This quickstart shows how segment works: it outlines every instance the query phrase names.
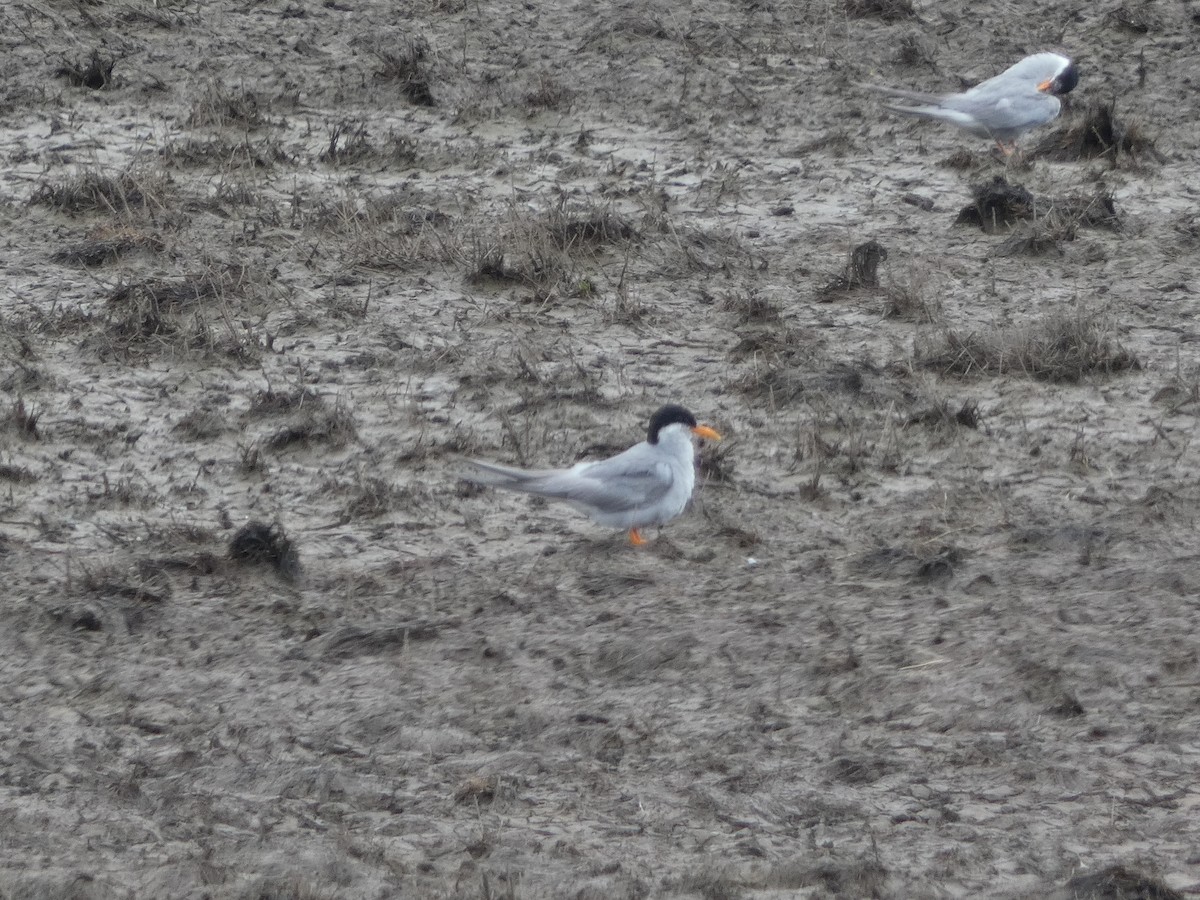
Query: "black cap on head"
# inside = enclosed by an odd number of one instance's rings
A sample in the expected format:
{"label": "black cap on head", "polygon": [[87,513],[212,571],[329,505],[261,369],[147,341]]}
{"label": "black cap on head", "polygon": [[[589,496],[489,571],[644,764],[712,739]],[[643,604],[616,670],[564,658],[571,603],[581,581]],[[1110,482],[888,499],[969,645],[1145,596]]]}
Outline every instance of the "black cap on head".
{"label": "black cap on head", "polygon": [[683,424],[690,428],[694,428],[699,424],[694,416],[688,409],[676,404],[665,405],[654,413],[650,420],[647,441],[652,445],[657,443],[660,430],[672,424]]}
{"label": "black cap on head", "polygon": [[1064,95],[1072,91],[1078,84],[1080,75],[1078,67],[1073,60],[1055,77],[1052,84],[1050,93],[1059,96]]}

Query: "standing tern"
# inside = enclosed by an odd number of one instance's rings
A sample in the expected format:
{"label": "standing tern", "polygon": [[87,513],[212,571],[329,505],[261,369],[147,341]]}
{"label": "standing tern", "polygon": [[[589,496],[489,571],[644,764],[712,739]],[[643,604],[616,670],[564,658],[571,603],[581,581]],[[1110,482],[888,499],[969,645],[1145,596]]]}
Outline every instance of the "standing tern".
{"label": "standing tern", "polygon": [[1070,58],[1053,52],[1042,52],[1027,57],[1001,73],[962,93],[940,95],[867,84],[861,86],[901,102],[886,105],[886,109],[901,115],[938,120],[952,124],[976,136],[993,138],[1006,156],[1014,152],[1017,138],[1030,129],[1049,123],[1059,115],[1061,108],[1060,98],[1075,88],[1079,80],[1079,68]]}
{"label": "standing tern", "polygon": [[680,405],[671,404],[662,407],[650,418],[647,439],[610,458],[580,463],[565,469],[528,470],[475,460],[467,460],[480,471],[466,477],[477,483],[498,488],[528,493],[566,502],[588,515],[600,525],[628,530],[631,544],[638,545],[646,543],[639,530],[649,526],[661,526],[681,513],[691,496],[695,482],[695,451],[693,436],[716,441],[722,436],[709,426],[699,424],[692,413]]}

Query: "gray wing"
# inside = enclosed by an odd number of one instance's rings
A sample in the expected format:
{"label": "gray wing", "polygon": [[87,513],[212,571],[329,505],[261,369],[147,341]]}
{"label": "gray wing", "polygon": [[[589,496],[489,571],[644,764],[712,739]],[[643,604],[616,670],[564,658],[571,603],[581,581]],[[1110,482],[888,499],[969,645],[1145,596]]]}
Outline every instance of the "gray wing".
{"label": "gray wing", "polygon": [[1012,79],[1005,81],[998,77],[960,94],[938,95],[900,89],[865,85],[875,92],[906,104],[886,104],[889,111],[906,116],[942,120],[979,134],[1000,137],[1017,134],[1031,127],[1052,121],[1059,114],[1060,104],[1058,98],[1032,90],[1017,92]]}
{"label": "gray wing", "polygon": [[669,491],[674,481],[670,466],[644,452],[648,448],[643,443],[607,460],[580,464],[570,469],[542,470],[525,470],[477,460],[466,460],[479,471],[465,476],[470,480],[493,487],[533,494],[564,501],[601,513],[617,513],[645,507],[656,502]]}
{"label": "gray wing", "polygon": [[1035,91],[1019,93],[1001,93],[994,90],[977,94],[968,93],[947,99],[944,106],[972,117],[994,134],[1018,133],[1032,127],[1052,121],[1059,113],[1061,105],[1057,97]]}
{"label": "gray wing", "polygon": [[562,479],[565,490],[563,498],[579,506],[589,508],[601,513],[620,513],[648,507],[658,502],[669,492],[674,482],[674,475],[670,465],[662,459],[650,458],[648,454],[636,452],[647,449],[647,445],[640,444],[613,458],[581,466],[571,471]]}

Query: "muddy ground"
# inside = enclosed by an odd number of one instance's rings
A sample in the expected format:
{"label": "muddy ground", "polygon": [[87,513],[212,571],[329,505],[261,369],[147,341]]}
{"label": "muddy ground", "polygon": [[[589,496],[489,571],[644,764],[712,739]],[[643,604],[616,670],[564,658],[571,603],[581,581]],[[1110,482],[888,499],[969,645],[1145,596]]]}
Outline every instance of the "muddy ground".
{"label": "muddy ground", "polygon": [[[774,2],[604,3],[15,0],[0,9],[3,297],[0,301],[0,898],[632,898],[1173,896],[1200,892],[1200,605],[1197,311],[1199,3]],[[728,437],[705,453],[693,508],[640,550],[567,509],[464,484],[461,455],[543,466],[606,454],[639,439],[651,411],[681,401]],[[944,127],[888,117],[856,81],[950,90],[994,74],[1029,52],[1059,45],[1076,54],[1084,75],[1068,113],[1006,162],[981,141]],[[977,186],[1004,176],[1023,220],[954,224]],[[877,267],[848,265],[853,249],[874,240],[887,252]],[[1110,105],[1117,128],[1099,140],[1084,127]]]}

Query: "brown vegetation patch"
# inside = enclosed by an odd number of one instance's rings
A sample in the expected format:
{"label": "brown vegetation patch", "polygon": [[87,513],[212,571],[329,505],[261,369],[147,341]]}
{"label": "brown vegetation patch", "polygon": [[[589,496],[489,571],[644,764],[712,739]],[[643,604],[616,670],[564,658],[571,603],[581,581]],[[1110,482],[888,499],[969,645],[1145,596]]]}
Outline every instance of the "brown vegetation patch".
{"label": "brown vegetation patch", "polygon": [[223,135],[208,137],[192,137],[166,142],[161,152],[161,158],[164,165],[182,168],[195,168],[215,166],[232,169],[246,168],[255,169],[269,169],[275,165],[292,161],[291,157],[275,137],[267,136],[252,139],[248,132],[235,140]]}
{"label": "brown vegetation patch", "polygon": [[722,300],[720,305],[722,309],[732,312],[735,316],[737,326],[764,324],[769,325],[780,321],[782,317],[782,309],[779,304],[764,297],[756,290],[747,290],[727,294]]}
{"label": "brown vegetation patch", "polygon": [[1057,161],[1076,161],[1084,159],[1106,159],[1115,163],[1126,158],[1135,162],[1145,159],[1161,163],[1165,159],[1156,148],[1154,140],[1146,134],[1142,125],[1136,122],[1126,123],[1115,115],[1115,101],[1092,104],[1082,115],[1072,118],[1066,126],[1044,137],[1028,154],[1031,159],[1042,158]]}
{"label": "brown vegetation patch", "polygon": [[996,176],[992,181],[972,187],[974,201],[960,211],[955,224],[975,225],[989,233],[1016,227],[1016,231],[997,249],[997,256],[1039,255],[1051,252],[1062,253],[1062,243],[1075,240],[1078,228],[1100,228],[1110,230],[1120,230],[1122,223],[1111,192],[1101,184],[1092,194],[1043,199],[1037,199],[1022,186],[1010,184],[1003,176]]}
{"label": "brown vegetation patch", "polygon": [[65,213],[107,212],[124,213],[145,207],[163,208],[168,182],[161,173],[140,169],[128,169],[113,175],[105,174],[97,169],[86,169],[76,176],[60,181],[45,181],[32,193],[29,203],[51,207]]}
{"label": "brown vegetation patch", "polygon": [[1028,325],[965,333],[948,329],[940,339],[917,351],[917,360],[922,366],[948,374],[1022,375],[1041,381],[1073,383],[1092,375],[1108,375],[1141,368],[1138,359],[1114,339],[1111,325],[1097,314],[1082,312],[1060,312]]}
{"label": "brown vegetation patch", "polygon": [[429,48],[427,42],[421,39],[412,39],[399,49],[379,45],[371,50],[381,65],[375,74],[377,78],[399,83],[402,93],[409,101],[418,106],[429,107],[436,106],[427,59]]}
{"label": "brown vegetation patch", "polygon": [[322,444],[334,447],[341,447],[357,437],[357,429],[351,411],[340,403],[330,406],[323,402],[308,405],[287,424],[276,431],[264,442],[269,449],[278,451],[298,444],[303,445]]}
{"label": "brown vegetation patch", "polygon": [[236,354],[247,352],[246,340],[229,316],[228,299],[245,293],[250,275],[245,267],[233,264],[222,268],[174,279],[149,279],[118,284],[106,299],[109,342],[102,349],[120,353],[156,345],[161,349],[214,349],[215,339],[211,329],[212,322],[223,322],[231,342],[230,351]]}
{"label": "brown vegetation patch", "polygon": [[546,227],[552,239],[560,249],[567,251],[587,245],[595,246],[613,242],[633,240],[639,236],[631,224],[621,217],[606,211],[593,211],[576,217],[562,211],[557,211],[548,218]]}
{"label": "brown vegetation patch", "polygon": [[639,235],[629,222],[603,208],[585,208],[577,211],[556,209],[540,215],[514,210],[497,226],[477,231],[472,235],[470,247],[465,250],[468,280],[473,284],[507,283],[533,289],[536,297],[542,300],[554,295],[590,296],[595,290],[595,283],[582,272],[583,265],[591,261],[608,246],[634,240]]}
{"label": "brown vegetation patch", "polygon": [[94,267],[108,264],[134,251],[145,250],[156,252],[162,251],[166,245],[159,236],[128,228],[104,228],[96,230],[90,237],[53,252],[51,258],[54,262],[73,266]]}

